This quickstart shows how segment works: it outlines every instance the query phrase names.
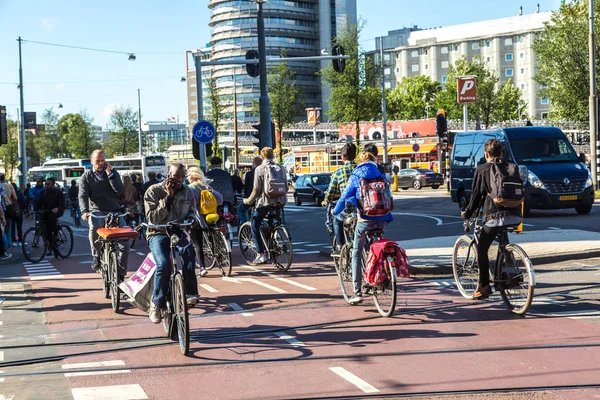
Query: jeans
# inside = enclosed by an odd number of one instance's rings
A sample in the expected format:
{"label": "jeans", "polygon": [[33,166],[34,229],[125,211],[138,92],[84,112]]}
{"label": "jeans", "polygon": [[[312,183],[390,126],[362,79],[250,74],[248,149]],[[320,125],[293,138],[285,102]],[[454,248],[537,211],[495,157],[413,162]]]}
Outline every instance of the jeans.
{"label": "jeans", "polygon": [[[170,238],[165,235],[156,235],[149,238],[148,244],[156,263],[156,268],[154,278],[154,285],[152,302],[158,307],[164,308],[166,304],[171,272],[170,255]],[[192,242],[178,247],[180,252],[183,265],[182,269],[186,295],[198,295],[197,281],[195,274],[195,256]]]}
{"label": "jeans", "polygon": [[499,232],[503,228],[499,227],[489,227],[484,225],[479,237],[479,242],[477,248],[477,258],[479,270],[479,288],[489,285],[490,267],[488,252],[491,245]]}
{"label": "jeans", "polygon": [[[89,228],[89,237],[93,258],[100,258],[100,250],[101,244],[98,240],[97,228],[98,229],[105,226],[105,219],[92,217],[90,216],[88,220]],[[128,267],[128,261],[130,249],[130,241],[125,241],[120,243],[121,249],[119,263],[119,276],[126,276]],[[119,227],[125,227],[126,225],[124,220],[120,217],[119,222]],[[100,215],[105,215],[108,213],[95,211],[94,213]]]}
{"label": "jeans", "polygon": [[198,228],[192,228],[191,233],[192,240],[195,253],[196,260],[199,264],[201,268],[205,268],[205,263],[203,251],[203,243],[204,239],[203,234],[203,230]]}
{"label": "jeans", "polygon": [[352,255],[352,271],[353,285],[355,294],[362,294],[362,253],[365,245],[366,237],[366,232],[370,230],[383,229],[386,225],[387,221],[358,221],[356,225],[354,239]]}
{"label": "jeans", "polygon": [[260,233],[260,227],[262,222],[267,215],[270,207],[260,207],[256,208],[254,214],[252,218],[251,227],[253,239],[257,247],[258,252],[262,255],[265,251],[265,245],[262,240]]}
{"label": "jeans", "polygon": [[6,225],[4,229],[5,239],[6,237],[5,244],[6,248],[10,248],[12,245],[13,240],[12,237],[13,236],[12,232],[13,218],[10,218],[6,217]]}
{"label": "jeans", "polygon": [[341,247],[345,244],[344,223],[345,213],[342,212],[336,216],[333,216],[332,220],[332,224],[334,233],[336,239],[337,245]]}
{"label": "jeans", "polygon": [[250,220],[249,211],[252,207],[249,205],[245,205],[242,201],[238,206],[238,215],[240,220],[239,224],[240,226],[244,223]]}

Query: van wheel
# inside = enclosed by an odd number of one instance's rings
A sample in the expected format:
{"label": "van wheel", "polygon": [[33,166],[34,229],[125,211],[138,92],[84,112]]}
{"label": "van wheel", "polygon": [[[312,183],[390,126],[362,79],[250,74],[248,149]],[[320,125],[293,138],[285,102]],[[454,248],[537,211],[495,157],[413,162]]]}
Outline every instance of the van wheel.
{"label": "van wheel", "polygon": [[302,203],[296,194],[294,197],[296,207],[297,206],[301,206],[302,204]]}
{"label": "van wheel", "polygon": [[592,203],[589,204],[580,206],[579,206],[575,208],[576,212],[583,215],[588,214],[591,212],[592,208]]}
{"label": "van wheel", "polygon": [[459,209],[462,210],[466,208],[468,204],[468,200],[466,196],[464,191],[460,191],[458,194],[458,201]]}
{"label": "van wheel", "polygon": [[432,185],[432,189],[437,189],[441,186],[438,185]]}
{"label": "van wheel", "polygon": [[412,185],[414,189],[419,190],[420,190],[422,186],[419,180],[415,180]]}

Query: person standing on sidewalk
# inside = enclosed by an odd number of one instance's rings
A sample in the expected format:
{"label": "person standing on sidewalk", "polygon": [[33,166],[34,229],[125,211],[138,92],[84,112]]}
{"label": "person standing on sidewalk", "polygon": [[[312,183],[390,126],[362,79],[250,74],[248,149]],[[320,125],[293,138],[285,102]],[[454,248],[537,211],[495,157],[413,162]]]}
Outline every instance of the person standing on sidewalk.
{"label": "person standing on sidewalk", "polygon": [[5,230],[6,240],[6,244],[7,248],[11,248],[13,241],[13,235],[12,228],[13,222],[17,217],[20,211],[17,202],[17,196],[12,184],[6,182],[4,174],[0,173],[0,181],[4,189],[5,193],[4,200],[6,212],[5,211],[6,225]]}
{"label": "person standing on sidewalk", "polygon": [[11,258],[13,254],[7,253],[6,252],[6,248],[5,250],[4,242],[1,237],[2,237],[6,223],[6,221],[4,211],[2,206],[0,206],[0,261],[3,261]]}

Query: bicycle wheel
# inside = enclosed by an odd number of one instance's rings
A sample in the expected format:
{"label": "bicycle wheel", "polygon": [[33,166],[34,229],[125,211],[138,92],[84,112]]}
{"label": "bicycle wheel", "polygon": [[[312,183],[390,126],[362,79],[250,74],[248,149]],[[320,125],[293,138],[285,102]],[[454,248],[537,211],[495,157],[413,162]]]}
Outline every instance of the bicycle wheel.
{"label": "bicycle wheel", "polygon": [[462,296],[468,299],[472,299],[474,294],[477,289],[479,276],[479,272],[477,260],[477,246],[473,239],[466,235],[461,237],[455,242],[452,260],[452,266],[454,278],[457,286]]}
{"label": "bicycle wheel", "polygon": [[533,267],[530,259],[522,248],[510,243],[500,255],[501,277],[499,280],[499,289],[502,299],[509,310],[516,314],[521,315],[525,314],[531,304],[533,298],[535,283],[535,279]]}
{"label": "bicycle wheel", "polygon": [[[212,232],[208,231],[202,231],[203,239],[203,252],[204,258],[205,268],[209,270],[213,268],[216,264],[217,258],[216,260],[215,252],[213,248],[213,236]],[[208,228],[211,229],[213,228]]]}
{"label": "bicycle wheel", "polygon": [[250,222],[246,222],[239,228],[238,237],[238,242],[239,246],[242,256],[248,265],[255,266],[254,261],[258,255],[257,247],[254,241],[251,229],[251,225]]}
{"label": "bicycle wheel", "polygon": [[27,230],[23,236],[22,243],[23,241],[22,250],[23,254],[26,259],[32,263],[37,263],[41,261],[44,257],[46,253],[46,243],[40,229],[33,227]]}
{"label": "bicycle wheel", "polygon": [[342,247],[340,251],[339,263],[338,276],[339,276],[342,294],[347,303],[351,299],[354,293],[352,278],[352,271],[351,267],[352,255],[352,245],[349,243],[345,243]]}
{"label": "bicycle wheel", "polygon": [[397,297],[397,277],[395,265],[397,265],[397,259],[393,263],[394,258],[388,256],[383,261],[385,269],[389,277],[380,285],[373,288],[374,303],[375,303],[377,309],[381,316],[386,317],[393,315],[395,309]]}
{"label": "bicycle wheel", "polygon": [[109,261],[109,273],[108,280],[110,283],[110,293],[112,309],[116,314],[119,310],[120,304],[120,296],[118,284],[119,283],[118,268],[118,260],[116,252],[114,250],[110,252]]}
{"label": "bicycle wheel", "polygon": [[214,246],[214,252],[217,264],[223,276],[231,277],[232,269],[232,263],[231,252],[229,242],[225,236],[223,232],[215,230],[212,237],[213,242]]}
{"label": "bicycle wheel", "polygon": [[182,274],[177,273],[174,278],[174,292],[173,297],[175,316],[177,327],[178,339],[181,353],[188,356],[190,344],[189,321],[188,310],[186,300],[186,296]]}
{"label": "bicycle wheel", "polygon": [[56,249],[59,256],[64,259],[70,256],[72,252],[73,248],[73,233],[70,227],[66,225],[59,225],[57,233],[56,242]]}
{"label": "bicycle wheel", "polygon": [[276,226],[271,236],[270,251],[272,260],[276,268],[282,271],[288,271],[293,261],[293,247],[291,238],[286,228],[282,226]]}
{"label": "bicycle wheel", "polygon": [[[172,306],[167,302],[166,308],[163,312],[162,319],[162,323],[165,333],[166,337],[170,338],[173,340],[177,340],[176,335],[173,335],[173,331],[172,326],[173,317]],[[167,296],[171,295],[169,293]]]}

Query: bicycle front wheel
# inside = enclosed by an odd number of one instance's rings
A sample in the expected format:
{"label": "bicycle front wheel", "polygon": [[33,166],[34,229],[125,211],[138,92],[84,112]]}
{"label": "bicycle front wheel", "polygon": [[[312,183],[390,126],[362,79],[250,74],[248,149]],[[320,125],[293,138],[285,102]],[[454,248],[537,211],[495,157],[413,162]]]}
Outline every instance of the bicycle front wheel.
{"label": "bicycle front wheel", "polygon": [[354,292],[353,285],[351,260],[352,262],[352,245],[349,243],[345,243],[342,247],[340,251],[340,255],[338,263],[338,276],[340,280],[340,284],[343,297],[348,302],[352,297]]}
{"label": "bicycle front wheel", "polygon": [[223,276],[231,277],[232,269],[232,264],[231,253],[229,245],[229,240],[226,238],[224,233],[220,231],[213,231],[213,236],[214,252],[217,264]]}
{"label": "bicycle front wheel", "polygon": [[472,299],[474,294],[477,289],[479,277],[479,272],[477,260],[477,246],[473,239],[466,235],[461,237],[455,242],[452,260],[452,266],[454,278],[457,286],[462,296],[468,299]]}
{"label": "bicycle front wheel", "polygon": [[213,236],[212,232],[206,231],[202,231],[203,239],[203,247],[202,245],[204,259],[204,263],[205,263],[204,267],[208,270],[212,269],[216,263],[216,258],[213,246],[214,246],[213,240]]}
{"label": "bicycle front wheel", "polygon": [[282,226],[277,226],[274,230],[271,237],[271,244],[270,248],[272,260],[276,268],[282,271],[288,271],[293,261],[293,247],[291,238],[286,228]]}
{"label": "bicycle front wheel", "polygon": [[238,237],[238,241],[241,254],[244,259],[248,265],[255,266],[254,262],[258,255],[257,247],[254,241],[251,229],[251,225],[250,222],[246,222],[239,228]]}
{"label": "bicycle front wheel", "polygon": [[188,355],[190,345],[189,320],[184,284],[182,274],[177,273],[174,278],[174,286],[173,301],[175,306],[174,309],[177,326],[178,339],[181,353],[184,355]]}
{"label": "bicycle front wheel", "polygon": [[388,278],[380,285],[373,288],[374,302],[379,313],[384,317],[389,317],[394,314],[397,298],[397,277],[395,265],[397,265],[397,262],[392,262],[395,258],[387,256],[383,262]]}
{"label": "bicycle front wheel", "polygon": [[56,249],[59,256],[64,259],[70,256],[72,252],[73,248],[73,233],[70,227],[65,225],[59,225],[57,233],[56,242]]}
{"label": "bicycle front wheel", "polygon": [[499,289],[502,299],[509,310],[516,314],[521,315],[525,314],[532,302],[534,292],[535,280],[533,266],[530,259],[522,248],[513,244],[508,244],[500,256],[501,276],[499,280]]}
{"label": "bicycle front wheel", "polygon": [[119,285],[118,266],[118,260],[117,255],[115,251],[111,251],[109,257],[109,266],[108,270],[109,272],[110,292],[112,310],[116,313],[119,311],[120,303],[120,297],[118,283]]}
{"label": "bicycle front wheel", "polygon": [[27,230],[24,235],[22,241],[23,241],[22,250],[23,254],[26,259],[32,263],[37,263],[41,261],[44,257],[46,253],[46,243],[40,229],[33,227]]}

